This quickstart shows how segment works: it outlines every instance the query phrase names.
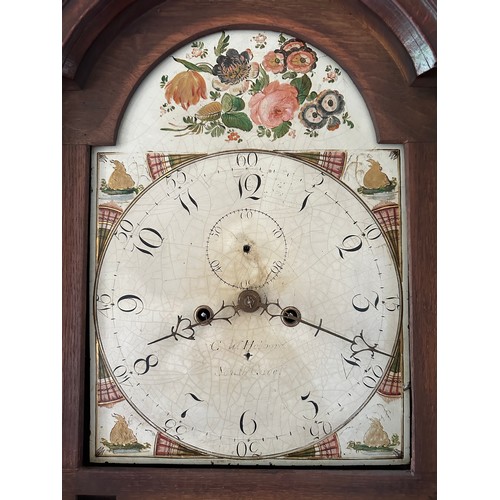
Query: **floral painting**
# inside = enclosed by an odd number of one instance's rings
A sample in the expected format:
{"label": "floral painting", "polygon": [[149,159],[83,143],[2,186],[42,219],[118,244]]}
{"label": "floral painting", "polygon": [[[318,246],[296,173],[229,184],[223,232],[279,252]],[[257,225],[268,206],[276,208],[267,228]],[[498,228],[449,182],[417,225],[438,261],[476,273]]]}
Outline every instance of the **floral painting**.
{"label": "floral painting", "polygon": [[[89,276],[94,279],[111,234],[125,220],[124,232],[128,226],[123,214],[155,183],[196,160],[225,151],[274,151],[304,162],[341,183],[370,210],[392,248],[398,267],[404,278],[407,267],[402,243],[405,214],[402,206],[404,151],[400,144],[378,144],[372,118],[360,91],[340,64],[305,40],[278,31],[234,30],[210,34],[181,44],[146,74],[125,108],[116,144],[93,147],[93,198],[91,219],[93,223],[94,261]],[[320,465],[375,465],[397,464],[410,453],[409,375],[405,369],[408,353],[408,332],[401,327],[401,341],[393,362],[368,403],[345,425],[308,446],[274,458],[286,465],[301,465],[312,459]],[[90,416],[90,461],[98,463],[170,464],[174,463],[207,464],[214,458],[188,446],[153,427],[129,402],[121,391],[118,378],[127,376],[122,367],[112,370],[106,364],[92,323],[93,355],[90,389],[93,407]],[[362,298],[358,312],[365,307],[395,307],[392,303],[379,301],[377,293]],[[96,311],[107,315],[112,308],[111,296],[102,293],[96,300]]]}
{"label": "floral painting", "polygon": [[312,138],[317,137],[320,129],[332,133],[341,128],[353,129],[355,125],[348,112],[345,97],[335,86],[342,70],[327,65],[318,76],[318,53],[303,41],[280,34],[275,47],[269,47],[267,34],[259,33],[252,38],[254,49],[233,45],[230,36],[222,32],[215,47],[208,48],[203,41],[192,42],[190,53],[185,58],[173,57],[174,61],[179,65],[179,72],[161,76],[160,86],[164,93],[165,102],[161,105],[161,115],[171,113],[181,107],[183,114],[173,113],[176,119],[160,130],[177,135],[206,134],[215,138],[223,138],[228,142],[242,142],[249,133],[274,141],[288,135],[304,134]]}

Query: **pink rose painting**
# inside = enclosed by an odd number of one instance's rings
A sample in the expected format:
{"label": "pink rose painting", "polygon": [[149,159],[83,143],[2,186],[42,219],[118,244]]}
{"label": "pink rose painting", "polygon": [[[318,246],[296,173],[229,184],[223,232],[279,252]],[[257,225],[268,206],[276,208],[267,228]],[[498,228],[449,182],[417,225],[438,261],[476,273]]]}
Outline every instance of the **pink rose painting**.
{"label": "pink rose painting", "polygon": [[292,120],[299,108],[299,104],[297,98],[298,93],[297,88],[287,83],[279,83],[279,81],[274,81],[264,88],[262,92],[258,92],[252,96],[249,102],[250,112],[250,116],[253,122],[259,125],[271,128],[277,127],[286,121]]}
{"label": "pink rose painting", "polygon": [[[275,141],[285,136],[296,137],[300,132],[313,138],[324,132],[330,133],[345,126],[352,129],[354,125],[347,111],[344,96],[330,84],[336,84],[341,72],[331,65],[318,67],[319,61],[316,51],[301,40],[280,34],[271,44],[272,37],[265,33],[258,33],[246,41],[241,40],[236,44],[231,35],[222,31],[213,50],[208,50],[206,40],[194,41],[185,59],[173,57],[174,61],[184,66],[184,70],[171,75],[163,75],[160,84],[166,100],[161,107],[161,118],[165,125],[160,130],[177,133],[176,137],[191,134],[204,134],[231,142],[243,143],[252,134]],[[255,42],[254,50],[240,45],[249,41]],[[212,102],[199,102],[208,99]],[[193,61],[198,58],[204,61]]]}

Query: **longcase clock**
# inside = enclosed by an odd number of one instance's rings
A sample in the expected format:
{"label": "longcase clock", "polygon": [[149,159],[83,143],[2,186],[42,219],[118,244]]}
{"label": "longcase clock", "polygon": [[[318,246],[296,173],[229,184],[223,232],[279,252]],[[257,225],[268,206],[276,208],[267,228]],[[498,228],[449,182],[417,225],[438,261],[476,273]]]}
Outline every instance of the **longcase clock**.
{"label": "longcase clock", "polygon": [[[65,276],[72,285],[65,304],[65,357],[64,494],[69,498],[163,498],[180,494],[213,498],[272,497],[303,491],[310,497],[369,498],[377,491],[390,498],[432,496],[435,478],[434,231],[435,141],[435,89],[429,21],[418,28],[420,55],[395,28],[398,19],[380,7],[359,3],[351,13],[344,2],[325,5],[321,15],[306,23],[305,6],[266,7],[256,15],[257,2],[235,6],[210,2],[189,13],[168,3],[140,7],[132,1],[129,6],[108,6],[99,25],[88,12],[81,20],[102,33],[92,41],[74,30],[66,43],[64,110],[64,197],[70,208],[65,221]],[[64,8],[68,20],[79,11],[71,2]],[[279,15],[279,25],[265,20]]]}

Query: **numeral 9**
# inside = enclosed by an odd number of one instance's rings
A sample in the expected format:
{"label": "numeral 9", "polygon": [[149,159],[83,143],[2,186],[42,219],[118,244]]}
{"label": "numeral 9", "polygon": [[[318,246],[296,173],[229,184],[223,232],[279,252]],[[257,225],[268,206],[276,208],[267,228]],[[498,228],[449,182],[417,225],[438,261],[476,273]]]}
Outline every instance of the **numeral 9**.
{"label": "numeral 9", "polygon": [[139,314],[144,308],[144,303],[140,297],[131,294],[127,294],[119,298],[117,302],[117,307],[123,312],[132,312],[136,311],[135,314]]}

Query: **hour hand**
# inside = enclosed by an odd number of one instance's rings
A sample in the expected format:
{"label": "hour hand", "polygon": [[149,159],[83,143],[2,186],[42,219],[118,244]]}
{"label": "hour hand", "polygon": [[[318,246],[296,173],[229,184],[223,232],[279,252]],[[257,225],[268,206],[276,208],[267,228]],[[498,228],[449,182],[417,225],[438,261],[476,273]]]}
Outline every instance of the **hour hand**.
{"label": "hour hand", "polygon": [[202,326],[210,325],[212,322],[220,320],[230,323],[232,318],[238,313],[238,307],[233,305],[225,305],[223,302],[220,308],[215,312],[208,305],[202,305],[196,308],[194,312],[194,321],[187,317],[183,316],[178,316],[176,325],[170,327],[170,333],[148,343],[150,345],[173,337],[176,341],[180,338],[187,340],[195,340],[195,328]]}
{"label": "hour hand", "polygon": [[193,323],[190,319],[186,317],[178,316],[176,325],[171,327],[170,333],[152,341],[147,344],[150,345],[171,338],[178,340],[181,338],[188,340],[195,340],[195,332],[194,328],[200,324]]}

